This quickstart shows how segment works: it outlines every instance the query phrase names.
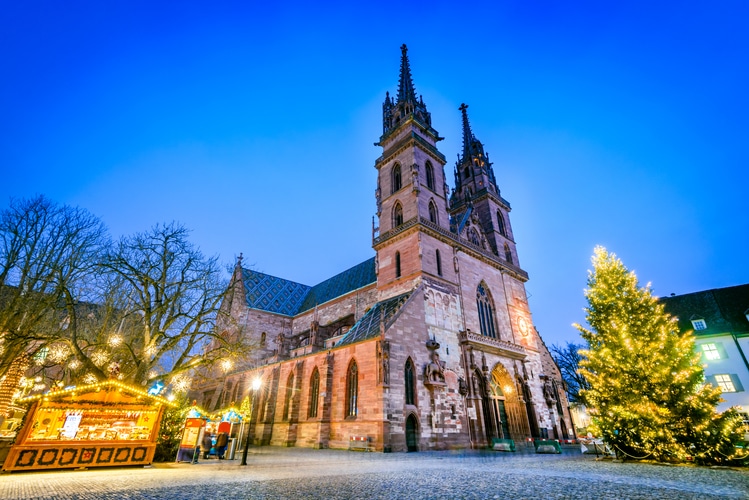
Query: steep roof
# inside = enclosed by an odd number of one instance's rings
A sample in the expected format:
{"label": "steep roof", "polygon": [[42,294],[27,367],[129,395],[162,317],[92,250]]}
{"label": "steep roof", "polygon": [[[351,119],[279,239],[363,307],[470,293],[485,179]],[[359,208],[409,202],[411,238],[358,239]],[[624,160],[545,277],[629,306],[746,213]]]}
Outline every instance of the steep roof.
{"label": "steep roof", "polygon": [[681,331],[693,330],[692,319],[704,319],[707,326],[704,330],[694,331],[698,335],[707,335],[730,332],[749,334],[749,321],[746,316],[749,311],[749,284],[709,290],[668,297],[664,297],[660,299],[665,305],[666,312],[678,318],[678,326]]}
{"label": "steep roof", "polygon": [[406,301],[411,294],[411,291],[385,300],[377,303],[356,323],[336,345],[339,346],[353,343],[373,338],[380,334],[380,322],[388,323]]}
{"label": "steep roof", "polygon": [[314,286],[310,286],[251,270],[242,268],[242,273],[246,294],[246,303],[248,307],[285,315],[292,316],[311,309],[318,305],[334,299],[357,289],[376,282],[374,257]]}

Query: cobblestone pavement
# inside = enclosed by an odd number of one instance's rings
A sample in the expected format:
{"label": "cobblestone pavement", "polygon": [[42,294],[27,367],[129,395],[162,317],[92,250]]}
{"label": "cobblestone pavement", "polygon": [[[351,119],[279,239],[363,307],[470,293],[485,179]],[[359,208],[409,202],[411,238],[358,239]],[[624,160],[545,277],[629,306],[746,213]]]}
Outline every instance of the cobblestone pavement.
{"label": "cobblestone pavement", "polygon": [[548,499],[726,499],[749,498],[749,470],[615,462],[581,454],[577,448],[566,448],[562,455],[540,455],[526,449],[513,453],[482,451],[395,453],[391,454],[291,448],[262,447],[252,449],[248,457],[248,466],[242,467],[239,460],[203,460],[198,464],[158,464],[152,468],[107,468],[86,470],[3,474],[0,478],[0,499],[261,499],[486,499],[499,498]]}

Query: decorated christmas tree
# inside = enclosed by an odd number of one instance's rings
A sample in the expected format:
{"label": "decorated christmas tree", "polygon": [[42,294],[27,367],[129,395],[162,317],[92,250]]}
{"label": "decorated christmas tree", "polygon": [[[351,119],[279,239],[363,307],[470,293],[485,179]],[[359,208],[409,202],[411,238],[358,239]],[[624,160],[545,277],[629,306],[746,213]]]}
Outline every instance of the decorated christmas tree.
{"label": "decorated christmas tree", "polygon": [[582,392],[598,433],[622,459],[646,458],[664,461],[681,461],[691,457],[704,461],[719,461],[721,456],[730,456],[734,453],[733,443],[739,439],[740,420],[736,411],[730,410],[719,415],[714,411],[720,400],[720,390],[704,383],[703,369],[694,348],[694,340],[691,334],[679,334],[675,320],[664,312],[664,307],[652,293],[649,285],[640,288],[636,275],[628,270],[616,256],[597,246],[592,259],[593,267],[588,278],[586,318],[589,328],[575,325],[588,345],[580,370],[591,386]]}

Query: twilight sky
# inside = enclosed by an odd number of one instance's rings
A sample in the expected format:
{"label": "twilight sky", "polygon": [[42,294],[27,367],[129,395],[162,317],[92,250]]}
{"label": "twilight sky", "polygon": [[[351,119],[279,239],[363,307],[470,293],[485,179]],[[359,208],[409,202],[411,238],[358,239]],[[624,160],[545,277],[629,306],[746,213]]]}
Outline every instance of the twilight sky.
{"label": "twilight sky", "polygon": [[583,320],[584,290],[594,245],[605,245],[660,296],[749,283],[749,90],[749,4],[744,1],[676,2],[385,1],[356,6],[351,2],[112,2],[7,2],[0,18],[0,206],[6,207],[10,198],[44,194],[58,202],[81,206],[102,218],[116,238],[174,219],[192,229],[192,240],[205,252],[231,264],[240,252],[254,269],[311,286],[372,256],[371,233],[379,140],[383,97],[397,88],[401,44],[407,43],[416,92],[421,94],[441,135],[449,185],[453,188],[453,166],[461,146],[459,104],[466,102],[472,129],[491,157],[502,196],[509,201],[520,264],[531,276],[527,285],[534,322],[548,344],[580,339],[570,323]]}

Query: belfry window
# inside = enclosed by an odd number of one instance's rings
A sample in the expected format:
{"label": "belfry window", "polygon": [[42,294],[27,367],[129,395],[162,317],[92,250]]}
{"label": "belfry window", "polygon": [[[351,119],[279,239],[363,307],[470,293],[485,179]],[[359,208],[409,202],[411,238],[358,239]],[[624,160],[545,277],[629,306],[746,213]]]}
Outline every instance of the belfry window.
{"label": "belfry window", "polygon": [[393,209],[393,228],[397,227],[403,224],[403,211],[402,207],[400,203],[396,203]]}
{"label": "belfry window", "polygon": [[429,216],[430,222],[437,224],[438,223],[437,214],[437,210],[435,205],[433,201],[430,201],[428,211],[429,209]]}
{"label": "belfry window", "polygon": [[435,189],[434,174],[434,170],[431,163],[427,161],[425,169],[426,173],[426,180],[427,186],[430,190],[434,191]]}
{"label": "belfry window", "polygon": [[493,302],[483,282],[477,287],[477,307],[479,316],[480,330],[482,335],[493,338],[497,338],[495,327],[495,312]]}
{"label": "belfry window", "polygon": [[506,229],[505,226],[504,219],[500,211],[497,211],[496,215],[497,217],[498,230],[501,235],[507,237]]}
{"label": "belfry window", "polygon": [[310,382],[309,400],[308,409],[308,418],[313,418],[317,417],[318,406],[319,392],[319,383],[320,379],[319,375],[319,371],[315,368],[312,374]]}
{"label": "belfry window", "polygon": [[394,193],[401,189],[402,185],[401,178],[401,168],[399,164],[396,164],[393,168],[391,173],[392,189],[392,193]]}
{"label": "belfry window", "polygon": [[405,393],[405,404],[410,405],[415,405],[414,375],[415,371],[413,362],[409,356],[406,362],[404,373]]}
{"label": "belfry window", "polygon": [[347,373],[346,394],[346,417],[356,417],[358,413],[358,369],[355,360],[352,360]]}

